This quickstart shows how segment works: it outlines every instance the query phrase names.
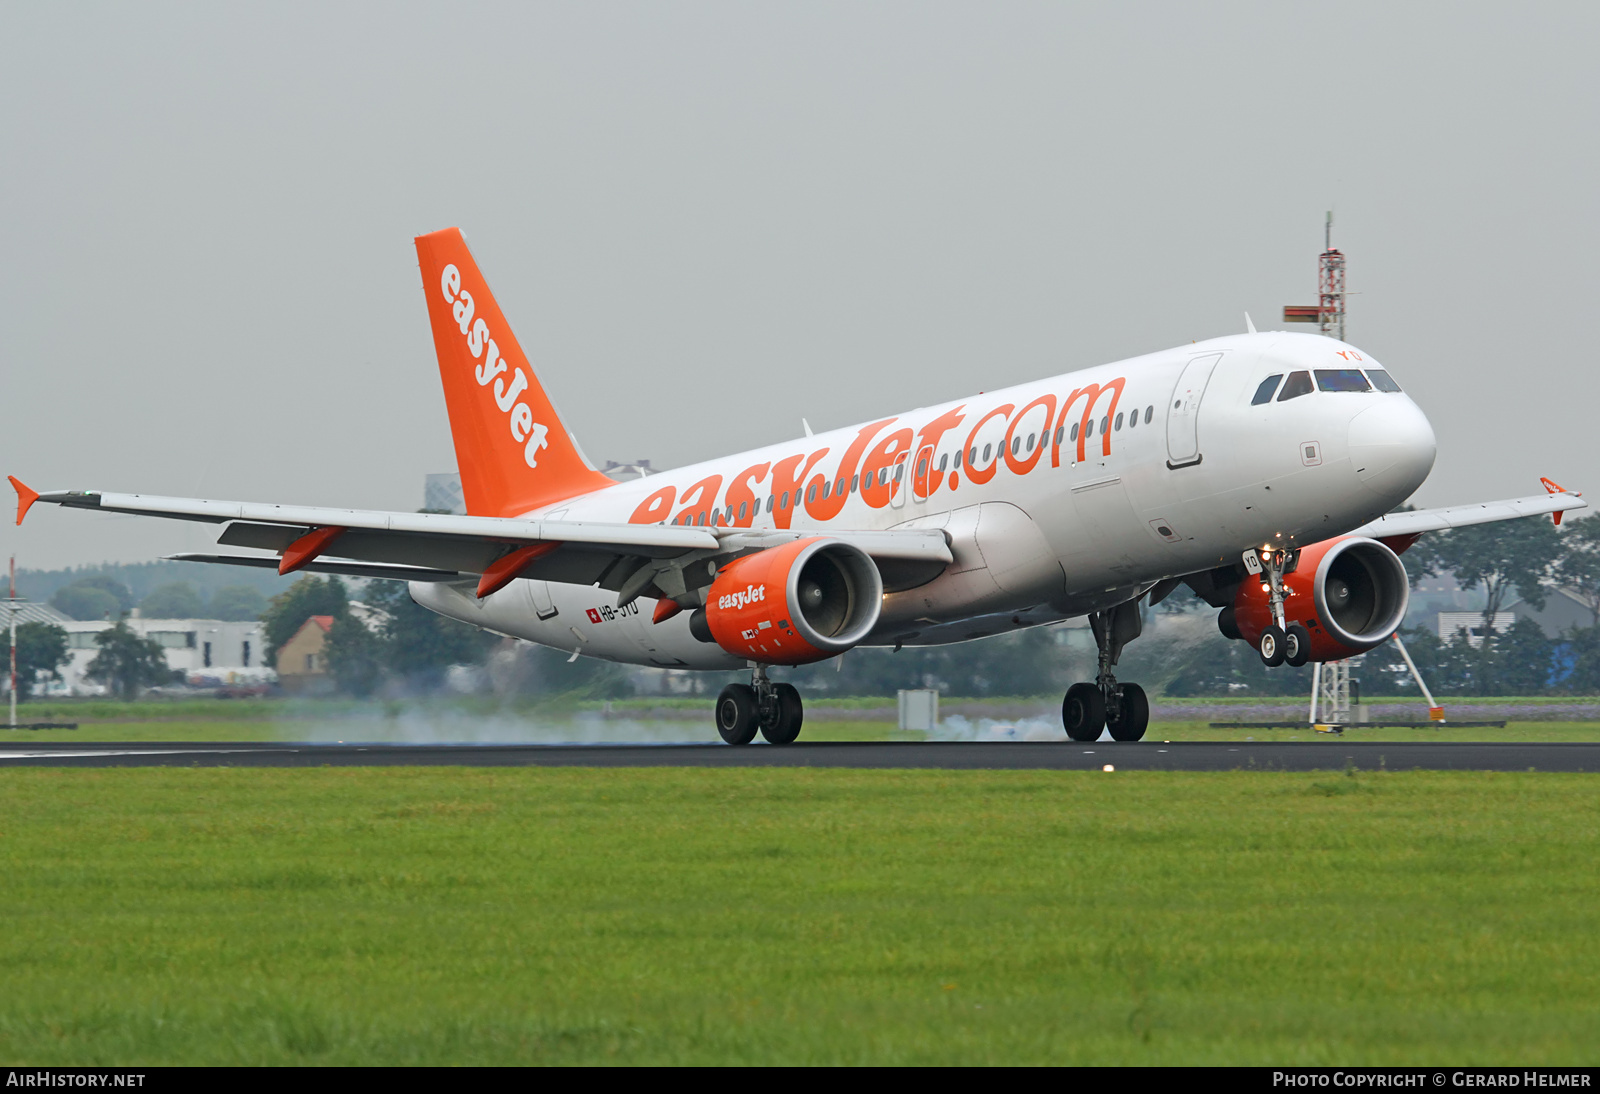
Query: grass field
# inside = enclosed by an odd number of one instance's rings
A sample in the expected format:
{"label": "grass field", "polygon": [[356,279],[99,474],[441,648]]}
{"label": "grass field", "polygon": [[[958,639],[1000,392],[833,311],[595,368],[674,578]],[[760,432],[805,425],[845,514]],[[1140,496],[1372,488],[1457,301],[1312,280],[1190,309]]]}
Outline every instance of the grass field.
{"label": "grass field", "polygon": [[1209,774],[649,769],[377,769],[0,770],[0,984],[0,1060],[18,1064],[302,1063],[901,1063],[1590,1064],[1600,1059],[1600,802],[1592,777],[1543,774]]}

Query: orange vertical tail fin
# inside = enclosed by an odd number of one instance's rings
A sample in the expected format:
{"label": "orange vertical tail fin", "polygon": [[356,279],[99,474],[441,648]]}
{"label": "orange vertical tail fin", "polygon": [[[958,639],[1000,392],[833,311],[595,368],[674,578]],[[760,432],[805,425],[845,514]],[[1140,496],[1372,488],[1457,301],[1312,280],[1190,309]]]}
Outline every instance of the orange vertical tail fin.
{"label": "orange vertical tail fin", "polygon": [[612,481],[588,464],[556,412],[500,310],[458,229],[453,228],[417,237],[416,244],[467,512],[472,515],[510,517],[612,485]]}

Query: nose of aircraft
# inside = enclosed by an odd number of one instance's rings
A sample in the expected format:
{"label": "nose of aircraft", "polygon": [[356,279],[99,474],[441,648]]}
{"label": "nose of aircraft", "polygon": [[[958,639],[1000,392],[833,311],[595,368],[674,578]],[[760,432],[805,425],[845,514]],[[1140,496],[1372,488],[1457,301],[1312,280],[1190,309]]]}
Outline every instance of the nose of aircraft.
{"label": "nose of aircraft", "polygon": [[1425,415],[1410,399],[1402,395],[1384,395],[1350,421],[1348,437],[1349,453],[1358,481],[1371,490],[1398,505],[1424,482],[1434,463],[1436,452],[1435,435]]}

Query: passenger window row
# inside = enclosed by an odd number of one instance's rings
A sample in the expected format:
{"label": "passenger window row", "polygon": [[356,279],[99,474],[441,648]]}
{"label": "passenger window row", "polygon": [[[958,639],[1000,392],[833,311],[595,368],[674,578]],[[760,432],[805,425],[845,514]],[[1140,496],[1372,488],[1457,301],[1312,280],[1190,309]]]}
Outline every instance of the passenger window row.
{"label": "passenger window row", "polygon": [[[735,507],[730,503],[725,509],[705,510],[695,513],[682,514],[671,522],[678,525],[733,524],[735,519],[742,520],[749,514],[749,500],[739,504],[735,518]],[[861,477],[858,473],[847,482],[842,477],[833,482],[824,482],[819,489],[815,483],[804,492],[804,501],[808,503],[826,499],[834,494],[856,493],[862,488]],[[802,504],[802,490],[797,489],[767,496],[764,511],[769,514],[776,510],[788,510],[792,501],[795,506]],[[879,486],[902,481],[905,463],[898,463],[892,467],[880,468],[876,475]],[[755,511],[759,513],[763,510],[758,499]]]}
{"label": "passenger window row", "polygon": [[1320,390],[1326,392],[1366,392],[1374,390],[1387,393],[1397,393],[1402,391],[1385,370],[1373,369],[1320,369],[1291,372],[1279,393],[1278,386],[1285,376],[1281,372],[1266,377],[1258,387],[1251,401],[1251,405],[1261,405],[1272,401],[1274,393],[1278,392],[1277,401],[1285,401]]}
{"label": "passenger window row", "polygon": [[[679,515],[670,522],[675,525],[730,525],[749,516],[750,502],[739,503],[735,517],[735,506]],[[825,481],[820,489],[814,484],[804,492],[804,502],[809,503],[826,499],[833,494],[855,494],[863,487],[859,473],[847,481],[842,477],[832,482]],[[1101,417],[1098,427],[1101,433],[1122,430],[1125,420],[1129,429],[1137,427],[1141,416],[1138,410],[1130,412],[1118,412],[1113,420],[1109,414]],[[765,512],[782,511],[802,503],[802,491],[797,489],[766,497]],[[1033,452],[1037,445],[1049,443],[1051,437],[1048,433],[1041,439],[1037,433],[1013,438],[1011,447],[1013,456]],[[902,481],[905,463],[878,469],[876,476],[879,486]],[[1063,425],[1056,428],[1054,438],[1055,445],[1078,440],[1080,425],[1074,422],[1068,433]],[[994,454],[996,446],[991,443],[983,446],[980,458],[985,465]],[[967,464],[976,464],[980,461],[979,449],[974,445],[966,455]],[[944,473],[949,463],[950,453],[939,456],[937,470]],[[1095,435],[1096,423],[1091,419],[1083,431],[1086,438]],[[1142,413],[1145,424],[1152,422],[1154,407],[1150,404]],[[964,453],[959,450],[954,453],[954,465],[957,470],[962,466]],[[926,474],[926,456],[916,471],[919,476]],[[755,513],[762,513],[760,500],[755,503]]]}

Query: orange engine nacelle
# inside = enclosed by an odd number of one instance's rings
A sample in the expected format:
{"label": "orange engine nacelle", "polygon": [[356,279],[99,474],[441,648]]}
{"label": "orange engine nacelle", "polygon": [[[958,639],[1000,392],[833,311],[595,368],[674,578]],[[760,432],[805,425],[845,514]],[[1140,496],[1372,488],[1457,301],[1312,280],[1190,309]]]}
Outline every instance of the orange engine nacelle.
{"label": "orange engine nacelle", "polygon": [[[1389,638],[1403,622],[1409,600],[1409,579],[1397,554],[1384,543],[1366,537],[1346,536],[1317,543],[1301,549],[1293,570],[1285,575],[1285,625],[1301,624],[1311,636],[1309,661],[1334,661],[1365,652]],[[1264,580],[1251,575],[1241,584],[1233,604],[1224,610],[1218,624],[1226,635],[1257,644],[1264,629],[1274,622]]]}
{"label": "orange engine nacelle", "polygon": [[884,587],[876,565],[862,549],[838,540],[819,537],[800,540],[735,560],[718,572],[706,596],[705,622],[715,643],[735,656],[769,664],[806,664],[840,654],[860,643],[876,624],[881,611]]}

